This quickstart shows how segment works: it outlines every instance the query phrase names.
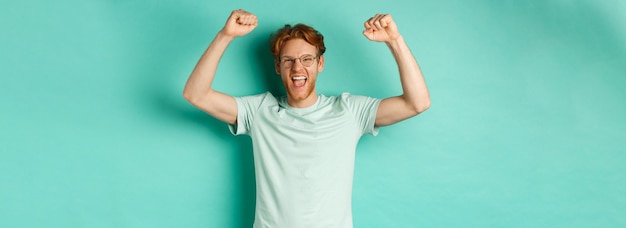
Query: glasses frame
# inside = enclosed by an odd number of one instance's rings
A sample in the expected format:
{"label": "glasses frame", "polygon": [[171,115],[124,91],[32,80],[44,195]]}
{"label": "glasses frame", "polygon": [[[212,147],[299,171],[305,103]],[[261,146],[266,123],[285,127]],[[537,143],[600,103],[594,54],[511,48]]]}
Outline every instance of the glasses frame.
{"label": "glasses frame", "polygon": [[[297,59],[300,63],[303,67],[309,67],[314,65],[315,61],[315,60],[319,60],[320,55],[311,55],[307,54],[297,58],[289,57],[280,57],[278,58],[280,66],[286,68],[290,68],[294,66]],[[311,64],[307,65],[303,62],[303,58],[307,58],[305,57],[313,57],[313,62],[312,60]]]}

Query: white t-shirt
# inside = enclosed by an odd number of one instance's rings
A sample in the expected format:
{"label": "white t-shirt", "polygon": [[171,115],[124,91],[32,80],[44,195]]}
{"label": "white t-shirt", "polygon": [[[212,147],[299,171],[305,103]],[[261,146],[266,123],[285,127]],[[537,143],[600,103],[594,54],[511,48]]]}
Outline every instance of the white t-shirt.
{"label": "white t-shirt", "polygon": [[238,109],[237,125],[229,125],[232,134],[247,134],[252,138],[256,179],[256,207],[254,228],[287,228],[318,227],[353,228],[351,202],[355,152],[358,141],[362,135],[367,133],[376,135],[379,129],[374,126],[376,113],[380,99],[362,96],[353,96],[347,93],[337,96],[326,97],[320,94],[316,103],[308,108],[294,108],[289,106],[285,97],[276,98],[269,92],[263,94],[235,98]]}

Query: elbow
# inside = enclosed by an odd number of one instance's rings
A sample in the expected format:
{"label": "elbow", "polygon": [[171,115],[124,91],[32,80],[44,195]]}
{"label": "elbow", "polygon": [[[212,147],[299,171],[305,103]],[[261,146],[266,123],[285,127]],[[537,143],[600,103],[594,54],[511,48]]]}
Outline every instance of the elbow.
{"label": "elbow", "polygon": [[191,104],[197,107],[201,106],[201,105],[206,103],[212,96],[214,91],[212,90],[205,92],[196,91],[185,89],[183,92],[183,96],[185,100],[186,100]]}
{"label": "elbow", "polygon": [[404,96],[404,94],[401,98],[403,99],[405,106],[406,110],[412,114],[412,116],[418,115],[419,114],[429,109],[431,105],[430,97],[427,93],[419,96]]}
{"label": "elbow", "polygon": [[423,101],[413,105],[412,109],[415,113],[415,115],[417,115],[429,109],[431,104],[429,99],[424,101]]}
{"label": "elbow", "polygon": [[189,91],[185,90],[184,90],[182,94],[185,100],[190,101],[194,98],[193,97],[192,95]]}
{"label": "elbow", "polygon": [[183,96],[185,100],[186,100],[190,103],[196,105],[194,104],[198,103],[198,96],[190,91],[186,90],[183,91]]}

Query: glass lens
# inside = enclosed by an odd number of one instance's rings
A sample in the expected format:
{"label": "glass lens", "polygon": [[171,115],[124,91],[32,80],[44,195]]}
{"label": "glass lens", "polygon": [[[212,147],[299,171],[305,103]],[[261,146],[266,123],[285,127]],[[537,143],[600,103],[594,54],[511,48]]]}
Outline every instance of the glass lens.
{"label": "glass lens", "polygon": [[312,65],[314,61],[314,57],[310,55],[306,55],[301,57],[300,58],[302,65],[307,66],[307,67]]}
{"label": "glass lens", "polygon": [[287,57],[281,58],[280,62],[282,66],[288,68],[292,67],[295,62],[299,60],[301,64],[305,67],[307,67],[311,66],[314,62],[316,57],[311,55],[305,55],[298,58],[291,58]]}
{"label": "glass lens", "polygon": [[296,60],[295,59],[289,58],[282,58],[281,61],[281,65],[284,67],[289,68],[294,64],[292,63]]}

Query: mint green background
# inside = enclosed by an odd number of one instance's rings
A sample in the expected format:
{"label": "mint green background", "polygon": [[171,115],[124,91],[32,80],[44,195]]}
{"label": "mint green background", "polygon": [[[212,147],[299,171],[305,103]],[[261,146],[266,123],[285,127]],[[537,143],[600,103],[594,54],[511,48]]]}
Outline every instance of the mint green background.
{"label": "mint green background", "polygon": [[233,95],[250,95],[268,90],[281,92],[266,45],[269,33],[285,23],[305,22],[325,33],[327,45],[326,66],[318,81],[318,91],[331,96],[344,91],[383,98],[401,93],[395,63],[386,45],[367,41],[361,34],[363,21],[377,12],[391,13],[425,73],[432,97],[432,108],[418,117],[383,129],[378,137],[364,136],[358,147],[353,200],[355,227],[626,227],[626,2],[617,0],[593,1],[336,1],[247,1],[215,3],[210,1],[189,0],[175,1],[119,0],[69,1],[5,1],[0,8],[0,227],[251,227],[254,207],[254,177],[249,137],[232,137],[224,124],[190,106],[182,99],[182,88],[195,63],[231,11],[240,7],[256,13],[260,21],[256,31],[233,42],[223,57],[214,87]]}

